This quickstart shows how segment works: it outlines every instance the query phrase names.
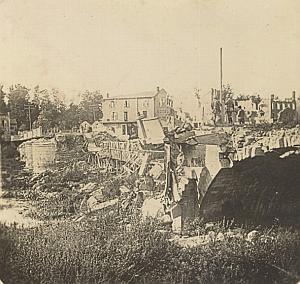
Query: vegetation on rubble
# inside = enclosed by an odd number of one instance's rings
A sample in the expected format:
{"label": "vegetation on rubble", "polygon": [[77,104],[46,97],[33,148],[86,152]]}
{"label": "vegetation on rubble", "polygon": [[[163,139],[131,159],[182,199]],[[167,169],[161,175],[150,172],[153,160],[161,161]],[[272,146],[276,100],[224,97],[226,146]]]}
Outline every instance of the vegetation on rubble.
{"label": "vegetation on rubble", "polygon": [[84,197],[91,193],[83,191],[82,189],[87,183],[95,183],[95,189],[101,188],[106,201],[115,197],[119,194],[119,186],[127,180],[121,180],[106,173],[102,173],[94,168],[70,165],[59,169],[47,171],[35,177],[25,172],[22,177],[18,177],[11,186],[8,197],[22,198],[30,201],[34,201],[34,205],[27,214],[28,216],[42,220],[48,220],[71,217],[79,212],[80,205]]}
{"label": "vegetation on rubble", "polygon": [[11,197],[33,201],[34,203],[27,215],[34,218],[42,220],[49,220],[65,218],[73,216],[79,212],[80,205],[84,197],[88,196],[91,192],[83,189],[87,184],[92,183],[94,184],[93,190],[101,188],[104,197],[104,201],[111,199],[119,195],[119,188],[121,184],[132,183],[131,179],[121,179],[109,173],[102,172],[97,168],[90,165],[86,162],[88,153],[84,149],[85,146],[84,141],[78,141],[79,137],[67,137],[64,141],[58,144],[58,157],[55,165],[48,170],[38,175],[30,172],[23,171],[12,178],[8,191],[5,193],[5,197]]}
{"label": "vegetation on rubble", "polygon": [[[300,264],[299,254],[300,250],[300,232],[278,228],[271,232],[264,232],[267,238],[258,240],[252,243],[242,238],[226,238],[222,241],[214,241],[202,246],[191,248],[183,248],[168,239],[172,237],[170,232],[162,230],[157,223],[152,220],[141,222],[136,215],[126,216],[116,210],[106,210],[103,214],[94,216],[95,221],[83,222],[64,222],[27,229],[19,229],[12,227],[0,226],[0,279],[6,283],[154,283],[295,283]],[[214,229],[226,231],[225,227]]]}

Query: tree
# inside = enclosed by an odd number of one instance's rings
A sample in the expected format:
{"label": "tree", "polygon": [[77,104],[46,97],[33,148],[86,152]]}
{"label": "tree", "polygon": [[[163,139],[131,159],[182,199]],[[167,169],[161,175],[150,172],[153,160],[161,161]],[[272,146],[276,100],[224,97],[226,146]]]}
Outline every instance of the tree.
{"label": "tree", "polygon": [[39,86],[40,85],[38,85],[34,87],[33,92],[33,96],[32,101],[31,101],[34,106],[32,110],[32,120],[35,125],[36,125],[40,114],[42,110],[41,111],[41,107],[44,95],[48,92],[46,89],[41,90]]}
{"label": "tree", "polygon": [[8,111],[7,104],[6,106],[5,99],[4,101],[6,95],[3,90],[3,85],[0,85],[0,113],[2,113],[6,114]]}
{"label": "tree", "polygon": [[65,110],[63,113],[63,118],[64,124],[66,129],[71,129],[75,127],[78,127],[81,121],[81,116],[79,106],[73,103],[71,103]]}
{"label": "tree", "polygon": [[56,89],[52,89],[51,91],[45,90],[40,90],[38,86],[35,89],[33,101],[38,105],[39,113],[37,120],[37,125],[41,127],[46,131],[56,127],[62,129],[65,127],[64,118],[64,114],[66,107],[62,100],[59,97],[59,91]]}
{"label": "tree", "polygon": [[103,97],[100,92],[99,90],[93,91],[92,92],[87,90],[86,92],[81,95],[82,99],[79,105],[80,115],[80,122],[87,121],[90,123],[92,123],[97,120],[101,119],[103,117],[102,110],[102,105]]}
{"label": "tree", "polygon": [[28,130],[29,128],[29,115],[28,111],[25,110],[27,105],[29,104],[29,89],[24,86],[18,84],[10,87],[8,97],[8,108],[10,112],[11,116],[11,118],[15,118],[17,122],[17,126],[18,128],[23,124],[25,125]]}

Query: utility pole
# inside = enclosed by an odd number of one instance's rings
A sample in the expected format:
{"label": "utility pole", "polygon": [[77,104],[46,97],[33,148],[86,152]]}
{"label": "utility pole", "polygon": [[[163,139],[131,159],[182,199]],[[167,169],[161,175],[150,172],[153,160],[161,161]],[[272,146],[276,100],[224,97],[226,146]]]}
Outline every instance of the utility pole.
{"label": "utility pole", "polygon": [[222,46],[220,49],[220,95],[221,111],[221,122],[224,123],[224,111],[223,94],[223,71],[222,67],[223,69],[223,64],[222,59],[223,61]]}
{"label": "utility pole", "polygon": [[99,110],[99,105],[90,105],[91,108],[93,113],[93,117],[94,123],[96,120],[96,115],[95,111],[98,110]]}
{"label": "utility pole", "polygon": [[26,104],[28,105],[24,105],[26,111],[27,110],[28,110],[29,120],[29,129],[31,132],[32,128],[31,115],[31,110],[34,105],[32,104]]}
{"label": "utility pole", "polygon": [[222,62],[222,48],[220,48],[220,93],[221,91],[220,97],[220,101],[222,98],[222,83],[223,77]]}

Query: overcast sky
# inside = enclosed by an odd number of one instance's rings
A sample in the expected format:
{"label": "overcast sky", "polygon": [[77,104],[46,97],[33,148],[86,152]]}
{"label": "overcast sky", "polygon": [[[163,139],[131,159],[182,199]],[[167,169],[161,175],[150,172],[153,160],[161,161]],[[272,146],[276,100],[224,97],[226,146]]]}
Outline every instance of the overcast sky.
{"label": "overcast sky", "polygon": [[37,84],[45,88],[56,87],[63,91],[68,98],[75,98],[79,91],[99,89],[115,95],[153,90],[158,86],[164,87],[175,98],[184,102],[184,106],[194,106],[193,88],[199,87],[204,96],[211,87],[219,88],[219,48],[223,46],[224,83],[230,83],[237,92],[251,94],[256,92],[268,97],[272,92],[281,97],[290,96],[293,89],[300,93],[300,1],[292,0],[247,1],[197,0],[176,1],[132,0],[122,1],[106,0],[17,0],[11,1],[0,0],[0,65],[0,82],[7,86],[13,83],[21,83],[31,87]]}

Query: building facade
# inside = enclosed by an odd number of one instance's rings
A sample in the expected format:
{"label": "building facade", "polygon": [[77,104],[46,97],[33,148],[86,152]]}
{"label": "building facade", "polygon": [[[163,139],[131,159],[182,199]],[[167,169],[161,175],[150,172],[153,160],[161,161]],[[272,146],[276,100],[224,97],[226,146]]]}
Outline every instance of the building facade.
{"label": "building facade", "polygon": [[295,92],[293,92],[292,97],[288,98],[282,100],[277,98],[273,95],[271,95],[271,118],[273,121],[277,121],[279,120],[280,112],[281,112],[287,108],[294,111],[295,115],[295,120],[296,118],[296,113],[297,105],[296,96]]}
{"label": "building facade", "polygon": [[5,136],[10,135],[10,119],[8,114],[4,113],[0,113],[0,126],[1,134]]}
{"label": "building facade", "polygon": [[[290,97],[281,99],[272,95],[268,98],[262,98],[259,96],[240,96],[233,99],[234,103],[233,122],[237,121],[236,116],[239,106],[244,110],[246,115],[245,120],[248,123],[264,123],[283,122],[287,122],[300,121],[300,96],[297,100],[295,90]],[[220,91],[212,89],[211,96],[211,103],[215,99],[220,100]],[[222,121],[226,122],[226,114],[224,111]]]}
{"label": "building facade", "polygon": [[102,124],[107,127],[118,135],[132,135],[136,130],[136,123],[138,118],[151,118],[158,117],[160,120],[163,126],[167,126],[175,115],[175,112],[173,108],[173,101],[167,92],[163,89],[156,88],[158,90],[151,92],[145,92],[131,95],[108,97],[103,100],[102,109],[103,115]]}

